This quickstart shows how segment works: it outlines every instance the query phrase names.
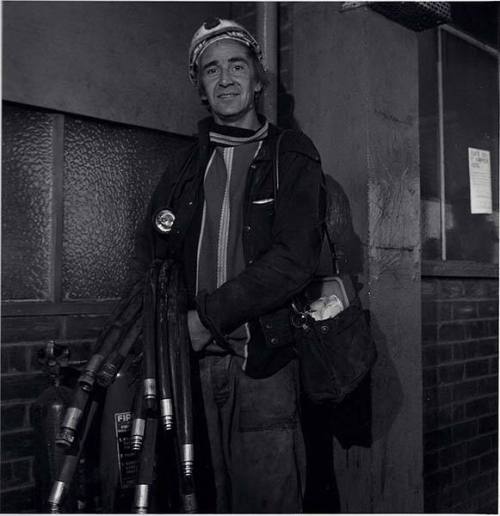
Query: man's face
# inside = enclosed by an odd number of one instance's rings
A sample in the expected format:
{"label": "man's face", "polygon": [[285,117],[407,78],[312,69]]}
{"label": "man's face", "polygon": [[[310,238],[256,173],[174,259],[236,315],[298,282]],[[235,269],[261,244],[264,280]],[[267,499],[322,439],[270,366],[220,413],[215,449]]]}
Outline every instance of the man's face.
{"label": "man's face", "polygon": [[199,63],[200,72],[199,77],[205,93],[203,99],[208,101],[215,121],[220,124],[249,129],[256,129],[258,125],[254,101],[254,94],[261,90],[262,86],[256,77],[253,61],[246,46],[234,40],[225,39],[212,44],[202,53]]}

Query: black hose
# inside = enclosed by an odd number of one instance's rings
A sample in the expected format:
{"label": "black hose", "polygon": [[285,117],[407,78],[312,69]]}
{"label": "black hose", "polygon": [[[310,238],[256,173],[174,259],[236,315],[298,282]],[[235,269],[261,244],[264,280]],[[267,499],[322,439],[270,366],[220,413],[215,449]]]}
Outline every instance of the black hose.
{"label": "black hose", "polygon": [[158,278],[157,299],[156,324],[157,329],[156,336],[156,356],[157,376],[159,388],[159,395],[160,415],[161,425],[165,431],[171,430],[173,425],[173,405],[171,379],[169,359],[169,341],[167,319],[167,310],[168,302],[167,287],[169,279],[169,274],[172,262],[168,260],[162,264]]}

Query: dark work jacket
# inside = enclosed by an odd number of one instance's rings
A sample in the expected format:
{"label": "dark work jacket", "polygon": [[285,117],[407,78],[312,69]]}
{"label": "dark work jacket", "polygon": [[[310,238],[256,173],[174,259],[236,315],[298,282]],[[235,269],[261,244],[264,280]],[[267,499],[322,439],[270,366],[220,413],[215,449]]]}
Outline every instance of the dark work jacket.
{"label": "dark work jacket", "polygon": [[[197,248],[203,208],[203,177],[213,147],[208,138],[209,118],[200,122],[198,141],[177,153],[154,191],[142,229],[138,233],[135,249],[134,271],[139,278],[153,260],[171,257],[182,261],[191,307],[197,309],[201,320],[221,346],[227,348],[225,336],[244,323],[249,323],[251,336],[245,372],[252,377],[268,377],[294,358],[293,342],[289,318],[291,299],[309,283],[317,269],[321,248],[325,200],[322,185],[322,173],[319,154],[308,137],[298,131],[287,131],[280,142],[279,187],[275,202],[260,204],[254,201],[275,198],[273,185],[276,141],[281,130],[270,124],[268,136],[250,166],[247,180],[243,210],[242,242],[246,267],[242,272],[212,292],[195,293]],[[171,232],[167,235],[158,234],[153,225],[154,215],[161,209],[171,209],[176,218]]]}

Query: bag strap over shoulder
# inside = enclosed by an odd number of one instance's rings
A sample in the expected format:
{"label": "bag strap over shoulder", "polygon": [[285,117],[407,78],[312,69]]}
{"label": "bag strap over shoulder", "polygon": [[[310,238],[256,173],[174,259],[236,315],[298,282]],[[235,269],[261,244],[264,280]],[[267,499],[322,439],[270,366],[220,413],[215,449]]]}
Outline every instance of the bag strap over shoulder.
{"label": "bag strap over shoulder", "polygon": [[[327,250],[331,259],[332,269],[332,275],[339,275],[340,273],[334,245],[327,228],[326,221],[325,219],[323,222],[323,231],[324,235],[322,248],[320,257],[323,257],[325,253],[325,245],[329,246]],[[275,201],[276,203],[280,184],[279,177],[280,144],[284,134],[291,131],[285,129],[279,134],[276,143],[273,182],[273,190]],[[322,179],[321,186],[325,192],[325,195],[327,192],[324,172],[322,174]]]}

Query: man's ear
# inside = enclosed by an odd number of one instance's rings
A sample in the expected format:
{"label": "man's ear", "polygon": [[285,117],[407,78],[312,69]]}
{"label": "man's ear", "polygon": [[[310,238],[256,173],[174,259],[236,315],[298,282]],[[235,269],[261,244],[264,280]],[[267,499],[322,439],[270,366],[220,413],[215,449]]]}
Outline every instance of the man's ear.
{"label": "man's ear", "polygon": [[262,85],[260,81],[258,82],[257,82],[254,88],[254,93],[258,93],[262,91]]}

